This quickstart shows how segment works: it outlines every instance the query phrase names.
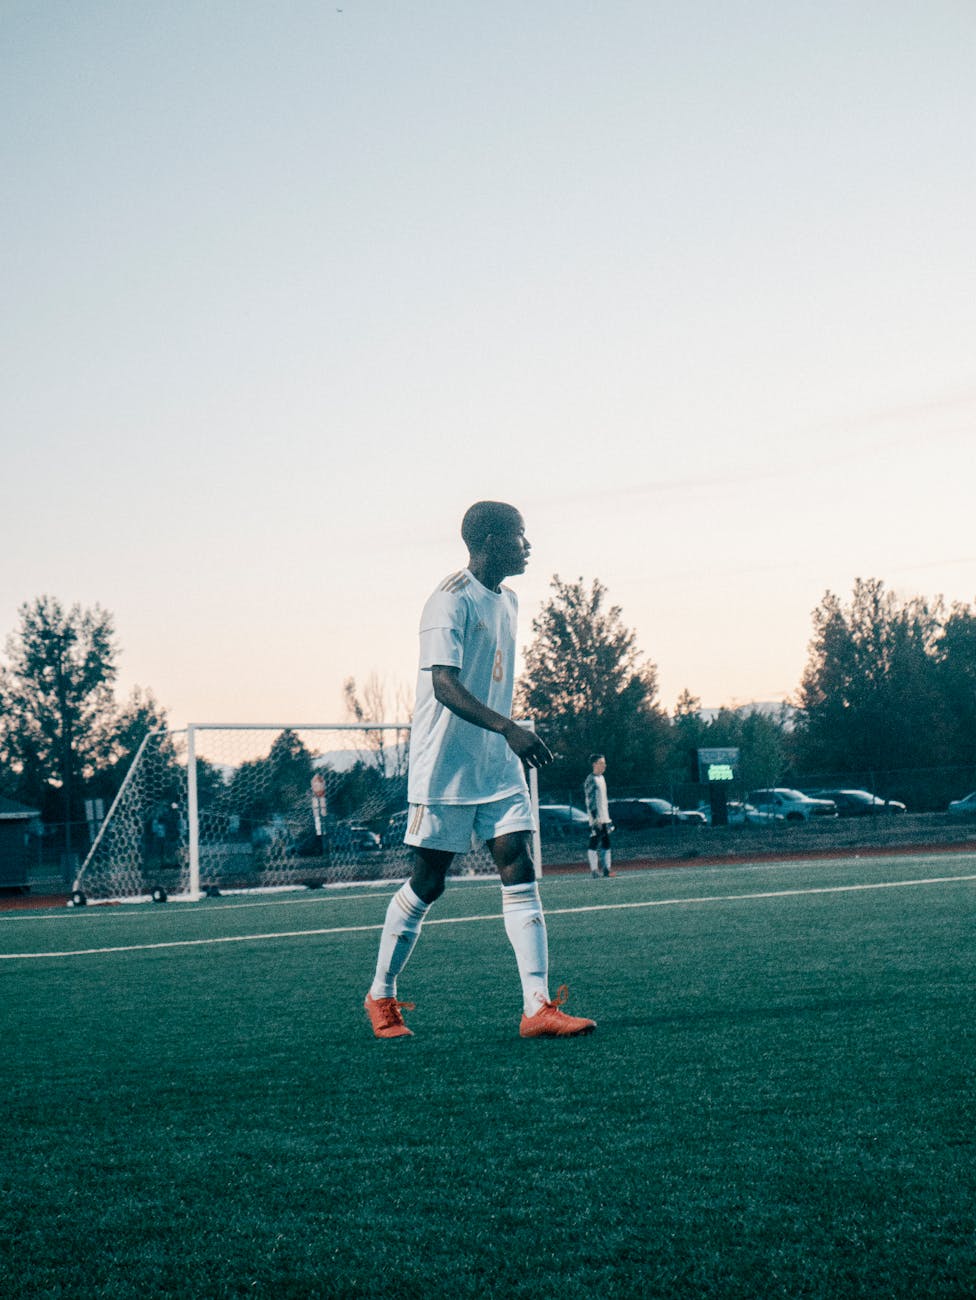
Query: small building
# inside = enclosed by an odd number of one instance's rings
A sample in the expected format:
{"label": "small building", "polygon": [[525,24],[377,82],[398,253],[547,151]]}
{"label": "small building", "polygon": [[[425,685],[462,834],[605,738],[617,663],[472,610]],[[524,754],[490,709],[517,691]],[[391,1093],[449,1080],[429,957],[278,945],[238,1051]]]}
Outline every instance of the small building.
{"label": "small building", "polygon": [[40,816],[40,812],[0,796],[0,888],[27,888],[29,864],[28,837],[28,825]]}

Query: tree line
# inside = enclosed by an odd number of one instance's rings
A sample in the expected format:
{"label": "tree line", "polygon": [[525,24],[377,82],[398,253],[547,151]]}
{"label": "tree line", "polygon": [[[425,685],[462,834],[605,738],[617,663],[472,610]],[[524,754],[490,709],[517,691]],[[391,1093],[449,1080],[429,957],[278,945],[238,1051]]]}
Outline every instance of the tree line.
{"label": "tree line", "polygon": [[6,641],[6,663],[0,663],[0,795],[39,810],[46,822],[82,820],[83,800],[114,797],[133,756],[147,731],[167,726],[166,714],[151,691],[136,687],[123,703],[115,698],[118,649],[113,617],[98,605],[86,610],[78,604],[68,607],[47,594],[19,608],[20,624]]}
{"label": "tree line", "polygon": [[[606,752],[617,786],[643,790],[655,782],[679,785],[692,780],[692,755],[699,747],[738,747],[742,762],[739,782],[743,788],[814,783],[889,784],[911,771],[911,807],[939,806],[976,780],[976,608],[917,597],[901,600],[878,579],[857,580],[847,603],[829,590],[813,612],[807,663],[793,701],[772,712],[746,707],[704,714],[700,700],[685,688],[670,716],[659,706],[656,667],[643,658],[618,606],[609,604],[607,590],[600,581],[564,583],[556,576],[549,597],[535,622],[517,702],[527,714],[544,719],[557,761],[541,774],[542,787],[557,790],[578,786],[588,752]],[[895,788],[877,791],[897,798]]]}
{"label": "tree line", "polygon": [[[805,776],[829,773],[832,779],[912,770],[960,770],[970,782],[976,775],[976,608],[918,597],[900,599],[878,579],[858,580],[847,603],[828,590],[814,611],[807,663],[793,702],[772,713],[747,706],[706,715],[698,698],[685,688],[670,715],[660,704],[657,673],[600,580],[563,582],[557,575],[536,619],[516,695],[516,712],[535,719],[557,758],[539,774],[542,793],[576,790],[584,777],[590,752],[606,753],[617,789],[648,793],[691,779],[691,755],[697,747],[737,746],[742,754],[741,783],[744,787],[802,783]],[[168,729],[167,715],[151,691],[136,687],[122,703],[115,696],[118,648],[112,615],[97,605],[88,610],[44,596],[19,608],[19,625],[6,641],[6,662],[0,663],[0,795],[38,809],[47,822],[81,820],[83,799],[111,800],[147,731]],[[351,678],[344,687],[346,711],[353,720],[368,721],[382,690],[373,678],[360,694]],[[374,779],[384,779],[391,756],[379,749]],[[289,739],[274,760],[297,759]],[[946,796],[941,789],[930,796],[933,807]],[[394,760],[400,777],[402,754]]]}

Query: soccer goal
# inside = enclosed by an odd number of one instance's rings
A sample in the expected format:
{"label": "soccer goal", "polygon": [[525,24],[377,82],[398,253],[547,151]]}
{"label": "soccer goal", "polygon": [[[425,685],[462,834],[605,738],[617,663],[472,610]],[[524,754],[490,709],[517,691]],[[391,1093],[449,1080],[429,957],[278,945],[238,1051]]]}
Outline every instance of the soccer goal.
{"label": "soccer goal", "polygon": [[[410,874],[409,853],[404,843],[410,725],[397,723],[355,724],[195,724],[180,732],[152,731],[145,737],[75,881],[72,901],[195,899],[234,890],[294,888],[401,879]],[[455,859],[451,875],[491,874],[496,868],[483,847]],[[530,771],[530,791],[538,827],[536,773]],[[538,874],[541,860],[537,833],[533,850]]]}

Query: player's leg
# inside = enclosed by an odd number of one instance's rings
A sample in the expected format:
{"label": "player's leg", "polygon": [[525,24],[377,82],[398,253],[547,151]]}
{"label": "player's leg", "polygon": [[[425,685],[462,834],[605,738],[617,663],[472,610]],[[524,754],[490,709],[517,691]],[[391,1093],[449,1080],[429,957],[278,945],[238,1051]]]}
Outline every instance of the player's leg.
{"label": "player's leg", "polygon": [[397,1001],[397,981],[415,947],[427,909],[443,893],[446,874],[457,851],[470,842],[473,810],[413,808],[405,839],[413,851],[413,870],[410,878],[391,899],[385,917],[373,980],[364,1003],[376,1037],[404,1037],[411,1033],[402,1020],[401,1007],[413,1008]]}
{"label": "player's leg", "polygon": [[548,944],[546,927],[530,845],[531,810],[526,795],[525,808],[517,795],[511,800],[481,806],[475,832],[491,818],[498,833],[485,837],[502,882],[503,914],[506,931],[516,956],[523,991],[523,1016],[519,1033],[526,1037],[572,1036],[592,1032],[596,1022],[566,1015],[559,1009],[562,999],[550,1000],[548,985]]}
{"label": "player's leg", "polygon": [[612,874],[612,863],[609,827],[604,823],[601,827],[599,857],[602,875],[606,877]]}
{"label": "player's leg", "polygon": [[375,999],[396,997],[396,981],[412,953],[428,908],[443,893],[445,876],[454,855],[439,851],[414,848],[414,868],[410,878],[390,900],[381,937],[375,975],[370,992]]}
{"label": "player's leg", "polygon": [[418,847],[413,848],[413,870],[408,883],[414,896],[420,900],[428,907],[439,898],[444,891],[446,875],[455,856],[454,852]]}
{"label": "player's leg", "polygon": [[522,986],[524,1010],[528,1016],[549,1001],[548,976],[548,947],[546,926],[530,848],[529,832],[519,831],[499,836],[489,841],[488,846],[498,869],[502,885],[503,916],[506,932],[515,954]]}
{"label": "player's leg", "polygon": [[598,847],[599,843],[599,827],[593,826],[590,833],[587,852],[588,863],[592,878],[598,878],[600,873],[599,868]]}

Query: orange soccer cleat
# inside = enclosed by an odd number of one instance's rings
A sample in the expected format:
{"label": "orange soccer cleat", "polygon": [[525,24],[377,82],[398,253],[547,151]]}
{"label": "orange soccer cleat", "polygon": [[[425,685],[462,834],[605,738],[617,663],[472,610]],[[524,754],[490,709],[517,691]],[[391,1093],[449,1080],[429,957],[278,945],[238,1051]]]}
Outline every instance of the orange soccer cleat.
{"label": "orange soccer cleat", "polygon": [[404,1024],[401,1008],[413,1011],[415,1004],[408,1002],[400,1002],[394,997],[374,999],[369,992],[363,1005],[369,1017],[374,1034],[378,1038],[397,1038],[412,1035],[412,1031]]}
{"label": "orange soccer cleat", "polygon": [[520,1036],[525,1038],[544,1037],[579,1036],[591,1033],[596,1029],[596,1022],[590,1019],[568,1015],[560,1009],[568,996],[568,987],[563,985],[552,1000],[544,1003],[536,1013],[530,1017],[523,1014],[520,1026]]}

